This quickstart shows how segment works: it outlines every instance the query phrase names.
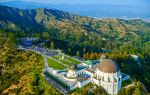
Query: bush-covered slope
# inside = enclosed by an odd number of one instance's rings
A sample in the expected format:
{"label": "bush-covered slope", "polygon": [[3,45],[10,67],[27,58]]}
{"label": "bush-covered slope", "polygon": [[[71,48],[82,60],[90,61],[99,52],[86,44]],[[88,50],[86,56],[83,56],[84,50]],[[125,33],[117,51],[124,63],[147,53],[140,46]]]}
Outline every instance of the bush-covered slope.
{"label": "bush-covered slope", "polygon": [[[87,17],[80,16],[57,10],[45,9],[38,9],[22,10],[20,9],[3,6],[0,6],[0,20],[1,20],[0,24],[1,28],[5,28],[9,29],[13,28],[11,26],[16,26],[16,28],[18,28],[24,31],[28,31],[42,32],[45,30],[49,30],[51,27],[55,27],[62,30],[64,32],[68,32],[68,30],[71,34],[75,34],[74,33],[78,35],[82,33],[94,32],[100,34],[104,33],[104,34],[108,35],[108,33],[121,35],[125,32],[134,32],[139,31],[145,29],[149,30],[148,28],[150,27],[150,23],[147,23],[140,20],[131,20],[113,19],[95,19]],[[10,26],[10,27],[6,27],[6,26]],[[114,35],[110,35],[108,36],[112,36]]]}
{"label": "bush-covered slope", "polygon": [[[80,16],[57,10],[45,9],[37,9],[23,10],[4,6],[0,6],[0,28],[4,30],[8,30],[13,31],[17,34],[18,37],[29,36],[47,39],[55,40],[55,43],[59,43],[56,46],[65,50],[67,50],[66,47],[68,48],[68,47],[72,49],[72,45],[76,48],[81,48],[80,52],[84,46],[85,47],[87,48],[89,52],[91,52],[90,50],[99,52],[102,49],[100,48],[115,49],[115,47],[119,47],[125,44],[133,44],[140,41],[140,42],[144,43],[150,40],[150,23],[139,20],[134,20],[112,19],[95,19],[87,17]],[[64,44],[63,46],[60,44]]]}
{"label": "bush-covered slope", "polygon": [[30,94],[35,95],[56,95],[60,94],[55,88],[48,83],[46,81],[42,75],[42,71],[44,68],[44,61],[42,56],[37,54],[33,52],[27,51],[17,50],[15,47],[15,39],[13,35],[14,34],[9,34],[3,33],[0,31],[0,71],[0,94],[5,95],[32,95]]}

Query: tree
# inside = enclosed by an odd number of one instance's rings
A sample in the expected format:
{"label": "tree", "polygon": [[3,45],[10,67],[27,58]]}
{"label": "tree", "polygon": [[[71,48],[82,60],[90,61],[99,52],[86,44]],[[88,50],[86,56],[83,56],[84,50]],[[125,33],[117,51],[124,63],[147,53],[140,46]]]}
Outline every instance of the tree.
{"label": "tree", "polygon": [[140,90],[138,86],[136,89],[135,87],[134,95],[142,95]]}
{"label": "tree", "polygon": [[108,95],[104,89],[100,86],[98,87],[94,90],[92,94],[95,95]]}
{"label": "tree", "polygon": [[86,54],[83,54],[83,58],[87,59],[86,58]]}
{"label": "tree", "polygon": [[55,48],[54,42],[52,40],[51,43],[50,48],[53,49]]}
{"label": "tree", "polygon": [[90,54],[90,58],[91,60],[95,59],[95,56],[93,52]]}
{"label": "tree", "polygon": [[43,35],[44,40],[45,39],[51,38],[50,37],[48,32],[43,32],[42,37]]}
{"label": "tree", "polygon": [[80,56],[80,52],[78,51],[77,50],[76,56]]}
{"label": "tree", "polygon": [[68,48],[68,53],[71,54],[71,50],[72,49]]}
{"label": "tree", "polygon": [[83,48],[83,53],[87,52],[86,51],[86,48]]}
{"label": "tree", "polygon": [[3,38],[3,33],[4,32],[0,31],[0,48],[2,46],[4,41]]}
{"label": "tree", "polygon": [[14,34],[12,33],[8,33],[8,37],[4,46],[6,48],[12,50],[10,49],[15,49],[16,47],[16,39]]}
{"label": "tree", "polygon": [[89,53],[87,51],[86,56],[86,58],[89,58]]}

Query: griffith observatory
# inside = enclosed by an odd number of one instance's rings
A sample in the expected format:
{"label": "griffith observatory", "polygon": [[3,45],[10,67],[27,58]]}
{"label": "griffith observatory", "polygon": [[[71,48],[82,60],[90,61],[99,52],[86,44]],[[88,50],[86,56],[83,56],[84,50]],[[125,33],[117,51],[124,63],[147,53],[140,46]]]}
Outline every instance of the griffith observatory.
{"label": "griffith observatory", "polygon": [[91,82],[92,83],[98,86],[102,86],[106,91],[109,94],[114,95],[112,94],[116,94],[120,91],[122,82],[123,81],[129,78],[129,76],[125,74],[122,73],[117,64],[113,60],[109,59],[106,58],[105,55],[102,55],[100,59],[100,61],[94,63],[86,62],[87,61],[80,63],[82,64],[70,64],[66,70],[56,70],[52,68],[48,67],[47,66],[46,72],[47,72],[52,75],[54,75],[58,78],[65,84],[67,85],[66,89],[70,90],[69,91],[73,90],[77,88],[81,88],[85,85]]}

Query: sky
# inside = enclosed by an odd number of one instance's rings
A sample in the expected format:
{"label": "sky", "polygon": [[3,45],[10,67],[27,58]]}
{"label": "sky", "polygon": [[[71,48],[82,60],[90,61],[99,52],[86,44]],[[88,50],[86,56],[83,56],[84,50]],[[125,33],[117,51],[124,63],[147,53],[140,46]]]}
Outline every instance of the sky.
{"label": "sky", "polygon": [[[120,5],[134,5],[138,6],[136,5],[141,6],[149,6],[150,4],[150,0],[16,0],[18,1],[22,1],[33,2],[40,3],[55,4],[71,4],[69,5],[76,4],[86,4],[84,5],[91,4],[110,4],[117,5],[115,4]],[[4,2],[9,1],[17,1],[15,0],[0,0],[0,1]]]}

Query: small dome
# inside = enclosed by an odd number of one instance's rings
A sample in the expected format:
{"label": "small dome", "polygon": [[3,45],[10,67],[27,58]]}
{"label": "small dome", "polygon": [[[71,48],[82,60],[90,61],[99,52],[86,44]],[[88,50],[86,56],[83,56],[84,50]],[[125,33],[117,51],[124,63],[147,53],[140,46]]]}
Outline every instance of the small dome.
{"label": "small dome", "polygon": [[68,69],[71,70],[77,70],[77,65],[75,64],[70,64]]}
{"label": "small dome", "polygon": [[99,70],[106,73],[115,73],[119,71],[119,68],[115,62],[109,59],[104,59],[103,61],[99,63],[98,67],[98,71]]}
{"label": "small dome", "polygon": [[102,54],[100,58],[101,59],[106,59],[106,55],[104,54]]}

